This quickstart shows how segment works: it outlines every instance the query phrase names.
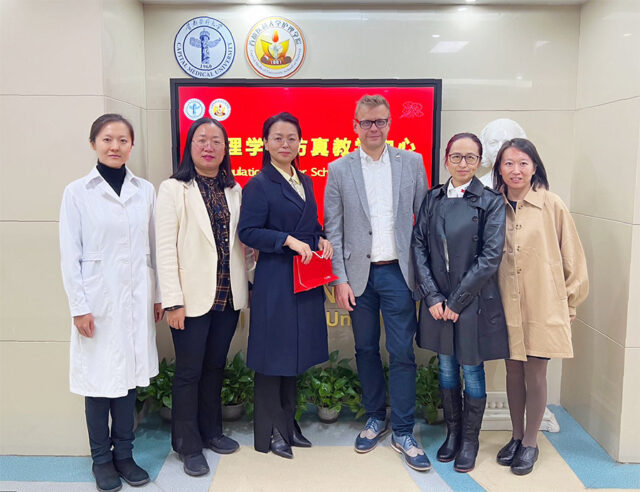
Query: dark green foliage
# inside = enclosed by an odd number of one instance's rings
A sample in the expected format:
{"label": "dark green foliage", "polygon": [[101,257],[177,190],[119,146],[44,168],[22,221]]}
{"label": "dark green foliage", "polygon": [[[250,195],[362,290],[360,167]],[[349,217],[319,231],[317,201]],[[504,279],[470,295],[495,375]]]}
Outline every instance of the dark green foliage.
{"label": "dark green foliage", "polygon": [[154,412],[159,411],[162,406],[167,406],[170,410],[172,407],[172,384],[175,371],[175,360],[168,361],[163,358],[159,366],[159,374],[151,379],[149,386],[144,388],[138,387],[136,391],[137,395],[137,403],[143,403],[148,400],[148,408],[149,412]]}
{"label": "dark green foliage", "polygon": [[436,422],[438,409],[441,405],[439,386],[439,369],[436,356],[433,355],[426,366],[420,366],[417,368],[416,387],[416,403],[423,408],[425,417],[428,423],[432,423]]}
{"label": "dark green foliage", "polygon": [[239,351],[234,357],[232,361],[227,361],[224,371],[224,376],[221,397],[223,405],[233,405],[245,403],[246,414],[253,415],[253,399],[254,377],[254,371],[247,367],[244,360],[243,352]]}

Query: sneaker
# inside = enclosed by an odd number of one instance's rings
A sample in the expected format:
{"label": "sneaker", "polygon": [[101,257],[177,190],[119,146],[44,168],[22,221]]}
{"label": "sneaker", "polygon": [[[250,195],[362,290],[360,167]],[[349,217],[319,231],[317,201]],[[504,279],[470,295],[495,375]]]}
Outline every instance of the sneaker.
{"label": "sneaker", "polygon": [[376,419],[370,416],[363,430],[357,435],[355,442],[355,451],[359,453],[366,453],[374,449],[380,439],[384,437],[388,432],[388,426],[386,425],[386,421]]}
{"label": "sneaker", "polygon": [[122,478],[131,486],[140,486],[149,482],[150,478],[147,472],[136,464],[133,458],[127,458],[122,460],[114,460],[114,466]]}
{"label": "sneaker", "polygon": [[220,437],[212,438],[205,443],[205,447],[206,447],[219,454],[230,454],[238,450],[239,446],[238,442],[226,436],[222,435]]}
{"label": "sneaker", "polygon": [[408,434],[403,436],[398,436],[394,433],[391,440],[392,448],[404,456],[405,461],[409,467],[417,471],[427,471],[431,469],[431,464],[426,454],[417,442],[412,434]]}

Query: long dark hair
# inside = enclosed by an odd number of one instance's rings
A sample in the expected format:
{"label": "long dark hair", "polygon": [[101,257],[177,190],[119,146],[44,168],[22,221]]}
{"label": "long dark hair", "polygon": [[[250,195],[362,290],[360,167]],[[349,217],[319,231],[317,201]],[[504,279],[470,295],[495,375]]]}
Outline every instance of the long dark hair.
{"label": "long dark hair", "polygon": [[[262,135],[265,142],[268,140],[270,129],[276,122],[282,122],[291,123],[296,128],[299,140],[302,140],[302,133],[299,121],[295,116],[287,112],[282,112],[268,118],[263,125]],[[263,150],[262,165],[263,168],[271,164],[271,158],[270,153],[265,149]],[[299,165],[299,152],[291,163],[292,166],[297,170]]]}
{"label": "long dark hair", "polygon": [[182,159],[177,171],[170,177],[185,182],[190,181],[196,177],[196,171],[191,152],[191,146],[194,134],[199,127],[204,124],[212,124],[218,127],[222,132],[224,138],[225,154],[219,169],[220,180],[223,187],[233,187],[236,182],[231,171],[229,141],[227,133],[223,125],[218,121],[207,117],[203,117],[193,122],[188,132],[182,156]]}
{"label": "long dark hair", "polygon": [[118,122],[122,123],[126,125],[129,131],[132,145],[134,144],[134,130],[132,124],[125,118],[122,115],[113,113],[107,113],[97,118],[93,123],[90,130],[89,141],[93,144],[95,144],[95,140],[103,127],[110,123],[114,122]]}
{"label": "long dark hair", "polygon": [[527,154],[534,164],[535,172],[531,179],[531,184],[534,191],[540,186],[548,190],[549,184],[545,167],[539,154],[534,144],[529,140],[522,138],[515,138],[505,142],[500,149],[497,155],[493,170],[493,186],[496,191],[505,191],[506,185],[500,173],[500,167],[504,152],[509,148],[514,147]]}
{"label": "long dark hair", "polygon": [[483,153],[483,147],[481,142],[479,138],[475,134],[467,132],[462,133],[458,133],[451,137],[446,146],[444,160],[445,158],[445,163],[449,155],[451,147],[453,143],[459,140],[466,138],[471,139],[478,146],[480,161]]}

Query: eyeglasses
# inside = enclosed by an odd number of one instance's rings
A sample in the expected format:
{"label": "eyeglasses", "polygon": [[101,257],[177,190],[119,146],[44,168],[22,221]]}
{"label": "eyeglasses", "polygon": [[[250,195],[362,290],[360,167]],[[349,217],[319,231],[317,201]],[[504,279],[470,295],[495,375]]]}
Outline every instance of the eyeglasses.
{"label": "eyeglasses", "polygon": [[359,125],[362,129],[367,130],[371,128],[374,123],[377,128],[383,128],[387,126],[389,119],[388,117],[387,119],[365,120],[355,120]]}
{"label": "eyeglasses", "polygon": [[284,138],[279,136],[274,136],[276,137],[269,137],[268,140],[272,141],[275,145],[281,146],[286,141],[290,146],[294,146],[298,144],[299,140],[299,138],[295,137]]}
{"label": "eyeglasses", "polygon": [[192,140],[192,144],[199,148],[200,149],[205,149],[208,143],[212,149],[213,148],[224,146],[224,141],[220,139],[210,139],[203,138],[196,140]]}
{"label": "eyeglasses", "polygon": [[454,154],[449,154],[448,158],[451,163],[457,165],[461,163],[463,158],[468,165],[475,165],[478,161],[480,157],[479,155],[471,153],[465,155],[457,153],[452,153]]}

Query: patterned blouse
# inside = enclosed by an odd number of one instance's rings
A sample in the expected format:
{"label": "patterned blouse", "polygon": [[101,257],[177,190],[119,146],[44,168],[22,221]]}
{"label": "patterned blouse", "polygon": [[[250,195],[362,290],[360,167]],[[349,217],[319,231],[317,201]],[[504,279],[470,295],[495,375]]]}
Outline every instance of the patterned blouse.
{"label": "patterned blouse", "polygon": [[230,214],[226,200],[223,186],[220,180],[220,174],[214,178],[196,175],[196,180],[210,218],[212,230],[216,245],[218,259],[217,268],[217,286],[212,311],[223,311],[228,304],[232,309],[232,295],[230,281],[230,261],[229,238]]}

